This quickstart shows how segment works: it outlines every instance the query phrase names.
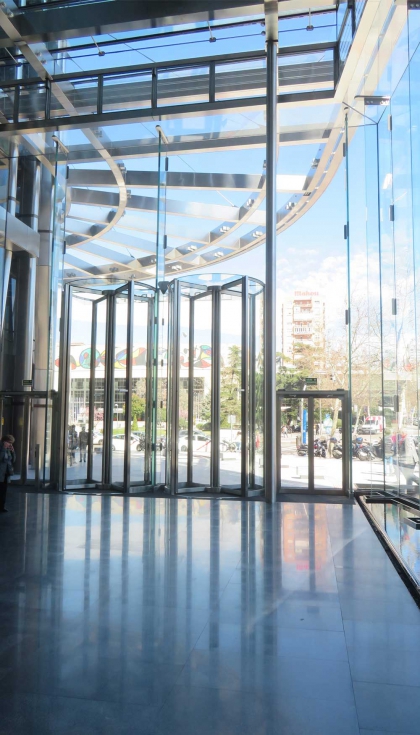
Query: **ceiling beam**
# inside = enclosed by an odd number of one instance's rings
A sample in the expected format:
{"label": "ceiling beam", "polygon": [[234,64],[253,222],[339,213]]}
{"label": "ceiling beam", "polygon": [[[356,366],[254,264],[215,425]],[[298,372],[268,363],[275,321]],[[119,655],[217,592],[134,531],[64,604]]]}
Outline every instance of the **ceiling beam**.
{"label": "ceiling beam", "polygon": [[[231,191],[254,191],[262,189],[265,184],[265,176],[257,174],[228,174],[193,172],[179,172],[169,171],[167,175],[166,184],[167,188],[187,190],[198,190],[217,191],[225,189]],[[79,169],[70,169],[68,179],[68,185],[75,187],[116,188],[117,184],[111,171]],[[126,187],[145,189],[158,187],[159,179],[157,171],[126,171],[125,176]],[[305,179],[305,175],[293,175],[279,174],[277,178],[277,191],[286,193],[302,191]]]}
{"label": "ceiling beam", "polygon": [[[15,15],[11,22],[24,40],[29,43],[42,41],[46,42],[124,32],[190,23],[204,22],[253,15],[263,15],[263,3],[252,0],[193,0],[178,0],[177,4],[170,0],[144,0],[137,2],[130,0],[119,0],[115,2],[88,2],[78,5],[55,8],[51,5],[42,6],[42,10],[25,7],[24,12]],[[7,45],[7,38],[0,39],[0,45]]]}

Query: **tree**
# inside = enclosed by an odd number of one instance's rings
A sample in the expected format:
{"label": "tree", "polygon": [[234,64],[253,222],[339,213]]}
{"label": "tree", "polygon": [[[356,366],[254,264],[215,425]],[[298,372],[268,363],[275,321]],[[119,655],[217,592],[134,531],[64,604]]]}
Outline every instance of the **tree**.
{"label": "tree", "polygon": [[[242,383],[241,372],[241,351],[240,347],[236,345],[232,345],[228,351],[227,364],[221,368],[220,395],[220,426],[226,428],[230,427],[229,416],[234,415],[238,424],[240,422],[241,412],[241,387]],[[200,425],[203,430],[209,430],[211,427],[210,423],[211,419],[211,396],[210,391],[203,399],[201,407],[201,414],[202,422]]]}
{"label": "tree", "polygon": [[145,410],[145,399],[140,397],[136,394],[132,394],[131,412],[132,424],[132,429],[137,431],[138,427],[138,420],[144,420]]}

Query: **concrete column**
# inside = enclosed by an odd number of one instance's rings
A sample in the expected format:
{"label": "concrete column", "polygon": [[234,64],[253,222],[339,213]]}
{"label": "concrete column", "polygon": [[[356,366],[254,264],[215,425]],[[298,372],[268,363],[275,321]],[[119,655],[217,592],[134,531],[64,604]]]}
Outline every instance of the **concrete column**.
{"label": "concrete column", "polygon": [[38,231],[40,235],[40,250],[36,270],[35,309],[35,323],[34,388],[38,390],[47,390],[50,304],[50,283],[52,260],[53,199],[54,195],[54,180],[52,174],[43,166],[41,170],[41,183],[38,222],[39,220]]}
{"label": "concrete column", "polygon": [[[34,334],[35,332],[33,384],[35,390],[46,390],[48,383],[50,324],[50,302],[51,298],[50,287],[52,260],[53,199],[54,195],[54,179],[51,173],[43,165],[41,172],[38,224],[38,231],[40,235],[40,251],[36,266],[35,307]],[[33,411],[32,420],[31,447],[40,444],[40,456],[43,460],[45,449],[45,411],[39,408]]]}

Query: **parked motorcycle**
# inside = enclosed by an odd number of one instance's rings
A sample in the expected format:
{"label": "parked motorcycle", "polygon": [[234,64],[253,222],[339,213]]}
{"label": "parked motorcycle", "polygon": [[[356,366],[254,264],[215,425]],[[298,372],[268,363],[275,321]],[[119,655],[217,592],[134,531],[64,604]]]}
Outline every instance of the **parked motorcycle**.
{"label": "parked motorcycle", "polygon": [[[357,437],[352,443],[352,456],[359,459],[361,461],[366,461],[370,459],[375,459],[376,455],[372,447],[368,444],[364,444],[362,437]],[[332,456],[335,458],[340,459],[343,453],[342,446],[337,440],[330,440],[335,442],[334,446],[332,450]]]}
{"label": "parked motorcycle", "polygon": [[[314,456],[319,457],[326,458],[327,454],[327,442],[324,440],[314,439]],[[300,456],[306,456],[308,453],[308,444],[301,444],[297,449],[297,454]]]}

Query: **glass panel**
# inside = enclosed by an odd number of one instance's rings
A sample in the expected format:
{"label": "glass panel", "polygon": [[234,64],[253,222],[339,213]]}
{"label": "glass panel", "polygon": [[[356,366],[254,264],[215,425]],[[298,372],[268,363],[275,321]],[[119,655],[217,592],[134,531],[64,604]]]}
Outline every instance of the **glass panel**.
{"label": "glass panel", "polygon": [[78,114],[86,114],[95,113],[97,109],[97,87],[98,81],[96,75],[95,77],[80,79],[75,79],[71,81],[60,82],[59,85],[72,105],[76,108]]}
{"label": "glass panel", "polygon": [[146,435],[147,375],[147,368],[148,356],[147,347],[149,304],[148,300],[135,296],[134,301],[133,326],[132,382],[132,435],[137,438],[135,449],[131,454],[130,483],[139,483],[144,481],[145,469]]}
{"label": "glass panel", "polygon": [[383,405],[386,424],[385,431],[385,488],[393,492],[398,492],[399,485],[398,478],[398,458],[395,451],[395,444],[398,431],[398,418],[395,410],[398,398],[397,370],[396,323],[393,313],[393,301],[396,297],[394,272],[395,264],[392,223],[389,216],[390,208],[393,201],[393,186],[391,141],[388,126],[388,116],[386,113],[378,124],[379,146],[379,180],[381,215],[381,285],[382,307],[382,336],[383,382]]}
{"label": "glass panel", "polygon": [[7,121],[12,122],[13,118],[14,100],[15,92],[13,87],[5,87],[0,90],[0,111]]}
{"label": "glass panel", "polygon": [[117,111],[142,107],[150,107],[151,103],[152,83],[152,76],[150,72],[145,73],[127,74],[121,74],[104,77],[103,88],[103,112]]}
{"label": "glass panel", "polygon": [[24,88],[20,87],[19,102],[19,122],[30,120],[45,119],[45,113],[46,89],[44,83],[37,85],[28,85]]}
{"label": "glass panel", "polygon": [[[56,144],[55,157],[55,168],[53,212],[53,233],[49,287],[50,299],[50,326],[48,338],[48,359],[47,390],[58,390],[59,376],[59,363],[57,359],[59,340],[59,327],[61,315],[63,284],[63,258],[65,246],[65,222],[66,200],[67,154]],[[43,474],[44,482],[50,479],[53,415],[52,411],[48,410],[45,423],[43,444],[41,452],[45,446]]]}
{"label": "glass panel", "polygon": [[215,88],[216,100],[256,97],[265,95],[266,87],[266,64],[265,59],[257,59],[234,63],[224,64],[217,64],[215,75]]}
{"label": "glass panel", "polygon": [[94,405],[93,428],[93,439],[92,476],[93,480],[99,483],[102,482],[102,473],[104,430],[105,386],[106,355],[105,350],[107,327],[107,301],[104,299],[98,302],[96,308],[96,344],[95,363],[94,386]]}
{"label": "glass panel", "polygon": [[[411,125],[411,148],[412,202],[413,212],[418,212],[420,205],[420,168],[418,164],[420,157],[420,127],[418,123],[420,119],[420,98],[418,94],[418,87],[420,79],[420,50],[416,50],[410,65],[410,91],[411,119],[417,123]],[[416,341],[414,354],[415,368],[412,372],[417,388],[416,404],[415,411],[411,418],[412,424],[411,434],[418,449],[419,443],[419,418],[420,414],[419,395],[420,361],[420,283],[419,279],[420,269],[420,245],[419,241],[420,231],[420,220],[419,216],[413,216],[413,223],[413,263],[416,282],[414,287],[416,318]],[[420,13],[414,11],[409,14],[410,22],[410,31],[414,34],[414,28],[419,28],[420,22]],[[418,18],[415,23],[411,24],[411,15]]]}
{"label": "glass panel", "polygon": [[[184,483],[187,481],[188,419],[189,410],[188,401],[189,367],[189,319],[190,299],[184,296],[181,291],[180,318],[180,363],[178,367],[179,371],[179,414],[178,418],[179,426],[178,459],[178,483]],[[193,436],[193,448],[195,443],[195,436]]]}
{"label": "glass panel", "polygon": [[341,490],[343,486],[342,465],[343,460],[342,435],[340,430],[343,417],[342,412],[342,402],[335,398],[325,398],[323,399],[313,399],[314,407],[314,489],[334,489]]}
{"label": "glass panel", "polygon": [[352,15],[350,11],[345,21],[341,36],[339,42],[339,64],[340,74],[343,68],[352,44],[353,37],[352,28]]}
{"label": "glass panel", "polygon": [[37,445],[39,441],[39,431],[38,427],[45,426],[46,414],[47,409],[51,413],[53,408],[51,399],[36,399],[29,402],[29,439],[27,473],[27,480],[34,482],[36,475],[36,463],[39,462],[40,479],[42,476],[42,455],[37,459]]}
{"label": "glass panel", "polygon": [[164,483],[166,475],[167,429],[168,375],[168,295],[158,293],[155,298],[155,307],[159,303],[159,323],[155,331],[158,347],[156,345],[156,350],[157,368],[155,373],[156,387],[156,437],[154,440],[156,448],[156,483]]}
{"label": "glass panel", "polygon": [[394,318],[396,333],[396,358],[397,400],[396,413],[398,428],[395,446],[398,460],[397,472],[400,494],[414,496],[418,499],[419,486],[417,461],[418,457],[413,435],[417,434],[417,429],[412,425],[417,408],[417,383],[415,367],[416,344],[415,335],[415,305],[414,294],[412,196],[410,137],[411,121],[408,96],[409,72],[405,73],[391,101],[392,127],[393,197],[394,207],[395,291],[396,301]]}
{"label": "glass panel", "polygon": [[89,416],[91,349],[92,309],[92,298],[89,298],[89,294],[82,294],[72,290],[71,306],[70,349],[68,408],[66,484],[84,484],[87,479],[87,431]]}
{"label": "glass panel", "polygon": [[[54,86],[51,91],[50,106],[50,118],[61,117],[68,117],[70,113],[63,107],[63,103],[61,99],[55,95],[54,90]],[[64,88],[64,84],[62,82],[59,86]]]}
{"label": "glass panel", "polygon": [[[125,433],[125,413],[127,390],[127,336],[128,302],[127,293],[116,294],[115,301],[115,357],[113,366],[114,372],[114,383],[112,433],[111,452],[112,474],[111,472],[112,483],[122,484],[124,477]],[[136,437],[132,437],[130,431],[129,446],[130,453],[136,451]]]}
{"label": "glass panel", "polygon": [[173,68],[165,70],[159,70],[158,77],[158,106],[176,105],[188,102],[207,102],[209,98],[209,71],[208,66],[198,67],[194,67]]}
{"label": "glass panel", "polygon": [[287,396],[282,396],[281,405],[281,412],[280,459],[280,491],[285,491],[300,488],[308,488],[309,474],[308,445],[308,398],[294,398]]}
{"label": "glass panel", "polygon": [[[240,290],[221,291],[221,330],[220,341],[221,363],[220,408],[220,486],[231,486],[240,487],[241,479],[241,451],[242,447],[241,422],[242,393],[241,388],[242,351],[241,347],[242,333],[242,294]],[[246,447],[246,436],[244,439]]]}
{"label": "glass panel", "polygon": [[264,470],[263,466],[264,448],[264,357],[263,353],[264,347],[264,293],[262,290],[254,297],[255,323],[255,430],[254,443],[255,459],[255,483],[260,486],[263,486],[264,480]]}
{"label": "glass panel", "polygon": [[211,392],[212,336],[212,296],[210,294],[195,300],[194,313],[194,369],[193,373],[194,385],[193,411],[194,415],[194,426],[197,431],[197,438],[193,443],[193,458],[192,479],[194,483],[206,486],[210,485],[211,418]]}
{"label": "glass panel", "polygon": [[287,59],[280,58],[279,69],[279,85],[281,93],[299,92],[303,86],[310,86],[311,89],[331,89],[334,84],[334,66],[333,49],[314,54],[303,54],[287,57]]}

